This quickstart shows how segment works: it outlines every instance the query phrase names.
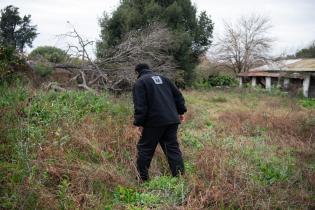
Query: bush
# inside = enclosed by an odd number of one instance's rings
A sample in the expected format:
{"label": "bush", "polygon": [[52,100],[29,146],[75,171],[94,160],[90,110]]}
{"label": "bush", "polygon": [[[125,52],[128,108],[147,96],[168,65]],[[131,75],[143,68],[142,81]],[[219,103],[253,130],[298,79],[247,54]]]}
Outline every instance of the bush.
{"label": "bush", "polygon": [[61,63],[65,62],[68,58],[68,57],[67,53],[63,50],[55,47],[49,46],[40,46],[42,47],[38,47],[31,52],[29,56],[30,59],[35,60],[45,60],[54,63]]}
{"label": "bush", "polygon": [[208,83],[210,87],[221,86],[233,86],[238,84],[236,83],[238,83],[236,79],[230,76],[226,75],[210,75],[208,79]]}
{"label": "bush", "polygon": [[198,89],[203,89],[220,86],[234,86],[238,84],[238,81],[233,77],[226,75],[210,75],[207,80],[204,77],[204,79],[196,81],[193,86]]}
{"label": "bush", "polygon": [[8,78],[13,75],[14,70],[14,66],[18,65],[23,63],[23,61],[19,56],[14,48],[10,47],[6,47],[0,46],[0,80],[4,80]]}
{"label": "bush", "polygon": [[204,80],[199,80],[194,82],[193,85],[194,88],[199,89],[205,89],[209,88],[209,85],[206,79],[202,79]]}
{"label": "bush", "polygon": [[41,76],[44,77],[51,74],[53,70],[53,66],[52,68],[49,64],[46,63],[40,62],[36,64],[35,63],[34,68],[35,72]]}

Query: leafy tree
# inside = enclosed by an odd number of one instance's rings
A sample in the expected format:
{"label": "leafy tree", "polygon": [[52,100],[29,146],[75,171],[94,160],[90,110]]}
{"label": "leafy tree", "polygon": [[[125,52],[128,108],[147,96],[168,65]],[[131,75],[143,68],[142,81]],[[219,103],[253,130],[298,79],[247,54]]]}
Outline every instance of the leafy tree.
{"label": "leafy tree", "polygon": [[101,39],[97,44],[97,57],[102,58],[105,52],[110,48],[119,45],[122,41],[125,34],[133,30],[139,30],[147,27],[154,22],[160,22],[165,24],[172,32],[174,43],[171,49],[168,49],[168,53],[174,57],[178,63],[181,69],[185,70],[186,82],[192,79],[192,70],[198,61],[199,56],[206,52],[212,42],[212,38],[213,24],[209,16],[204,12],[197,15],[196,7],[192,5],[191,0],[122,0],[120,6],[113,12],[111,16],[104,14],[104,17],[100,19],[101,33],[100,37]]}
{"label": "leafy tree", "polygon": [[40,46],[35,49],[29,54],[29,58],[36,60],[41,60],[43,59],[53,63],[62,63],[66,61],[68,57],[67,53],[63,50],[62,49],[50,46]]}
{"label": "leafy tree", "polygon": [[300,50],[296,53],[296,57],[299,58],[315,58],[315,41],[308,47]]}
{"label": "leafy tree", "polygon": [[22,52],[26,46],[32,46],[32,41],[36,38],[37,34],[36,26],[31,25],[31,15],[26,15],[23,17],[20,16],[18,8],[10,5],[0,11],[0,44],[4,46],[9,46],[14,48]]}

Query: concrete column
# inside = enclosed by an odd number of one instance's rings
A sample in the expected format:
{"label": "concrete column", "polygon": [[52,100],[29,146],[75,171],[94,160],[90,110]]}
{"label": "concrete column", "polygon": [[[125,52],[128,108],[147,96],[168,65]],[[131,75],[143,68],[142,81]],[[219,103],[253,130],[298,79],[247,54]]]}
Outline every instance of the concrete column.
{"label": "concrete column", "polygon": [[267,90],[271,90],[271,77],[265,77],[266,83],[266,88]]}
{"label": "concrete column", "polygon": [[256,85],[256,77],[252,77],[252,87],[255,87]]}
{"label": "concrete column", "polygon": [[281,88],[281,77],[278,77],[277,86],[277,88]]}
{"label": "concrete column", "polygon": [[310,84],[310,75],[306,75],[304,78],[303,83],[303,93],[304,97],[308,97],[308,95]]}
{"label": "concrete column", "polygon": [[284,89],[288,89],[289,88],[290,80],[289,78],[284,78],[284,80],[283,85]]}
{"label": "concrete column", "polygon": [[241,77],[239,77],[239,87],[242,87],[243,85],[243,78]]}

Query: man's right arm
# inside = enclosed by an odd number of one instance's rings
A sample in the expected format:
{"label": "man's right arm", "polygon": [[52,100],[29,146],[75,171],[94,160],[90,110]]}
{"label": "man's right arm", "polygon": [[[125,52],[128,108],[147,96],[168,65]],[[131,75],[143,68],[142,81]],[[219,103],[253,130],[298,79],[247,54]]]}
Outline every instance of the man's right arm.
{"label": "man's right arm", "polygon": [[133,89],[133,93],[134,111],[134,125],[139,127],[140,126],[144,126],[146,116],[147,112],[147,102],[145,88],[142,82],[136,82]]}

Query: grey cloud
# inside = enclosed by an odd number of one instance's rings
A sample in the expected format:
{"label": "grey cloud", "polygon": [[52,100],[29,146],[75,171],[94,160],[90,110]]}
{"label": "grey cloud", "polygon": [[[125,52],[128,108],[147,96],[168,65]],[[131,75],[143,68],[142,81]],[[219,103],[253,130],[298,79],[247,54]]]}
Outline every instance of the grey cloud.
{"label": "grey cloud", "polygon": [[[297,49],[305,46],[315,39],[315,0],[267,0],[263,1],[259,0],[219,0],[192,0],[199,10],[206,10],[211,16],[215,24],[215,34],[221,33],[223,29],[223,19],[232,21],[243,15],[248,15],[254,13],[268,15],[271,19],[274,25],[271,35],[275,37],[277,41],[274,46],[274,54],[279,53],[285,50],[293,52]],[[53,0],[0,0],[0,8],[12,4],[19,7],[21,14],[32,14],[33,23],[37,25],[40,33],[39,37],[35,41],[34,46],[59,44],[63,41],[56,39],[55,35],[67,32],[70,28],[66,23],[69,19],[88,39],[97,39],[99,36],[99,29],[97,19],[102,15],[103,11],[112,12],[117,6],[120,0]]]}

